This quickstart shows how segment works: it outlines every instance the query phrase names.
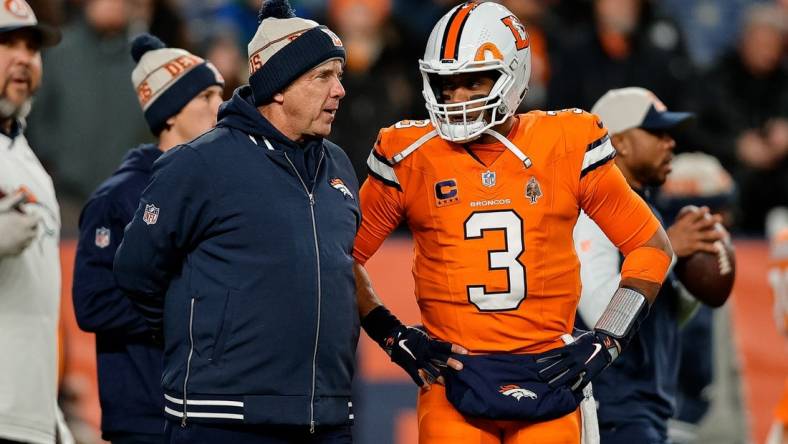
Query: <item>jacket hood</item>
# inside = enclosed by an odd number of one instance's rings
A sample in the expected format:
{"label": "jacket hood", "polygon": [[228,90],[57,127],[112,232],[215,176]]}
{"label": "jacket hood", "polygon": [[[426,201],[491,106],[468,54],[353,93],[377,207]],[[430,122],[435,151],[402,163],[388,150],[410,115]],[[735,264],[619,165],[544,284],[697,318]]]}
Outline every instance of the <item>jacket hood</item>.
{"label": "jacket hood", "polygon": [[162,153],[156,144],[144,144],[130,150],[123,159],[119,168],[115,174],[118,174],[131,171],[141,171],[150,172],[154,163]]}
{"label": "jacket hood", "polygon": [[[220,107],[218,114],[218,120],[217,127],[228,127],[237,129],[253,136],[260,136],[279,143],[288,147],[296,148],[304,145],[302,145],[288,138],[272,125],[266,118],[262,116],[254,105],[251,86],[245,85],[236,89],[231,99],[223,103]],[[322,138],[312,139],[307,143],[315,141],[322,143]]]}

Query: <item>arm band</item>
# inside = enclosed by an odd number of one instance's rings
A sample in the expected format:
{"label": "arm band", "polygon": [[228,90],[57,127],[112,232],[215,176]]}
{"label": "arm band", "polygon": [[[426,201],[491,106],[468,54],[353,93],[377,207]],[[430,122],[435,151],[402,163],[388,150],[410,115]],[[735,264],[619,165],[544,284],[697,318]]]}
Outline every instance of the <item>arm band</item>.
{"label": "arm band", "polygon": [[633,250],[626,256],[622,265],[621,274],[621,278],[635,278],[659,284],[662,284],[667,274],[671,262],[671,258],[662,250],[657,248],[642,246]]}
{"label": "arm band", "polygon": [[602,332],[618,340],[622,340],[627,344],[637,330],[641,322],[648,315],[648,304],[646,298],[639,292],[629,288],[622,287],[617,289],[602,315],[595,325],[594,330]]}
{"label": "arm band", "polygon": [[386,346],[384,342],[394,328],[403,325],[385,306],[379,305],[367,314],[361,321],[361,325],[369,337],[382,346]]}

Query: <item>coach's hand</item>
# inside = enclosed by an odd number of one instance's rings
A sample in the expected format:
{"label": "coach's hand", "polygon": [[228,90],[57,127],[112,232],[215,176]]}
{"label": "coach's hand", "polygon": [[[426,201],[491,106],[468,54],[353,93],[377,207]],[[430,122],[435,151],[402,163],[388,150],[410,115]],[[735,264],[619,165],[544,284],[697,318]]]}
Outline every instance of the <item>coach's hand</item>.
{"label": "coach's hand", "polygon": [[618,341],[602,332],[594,331],[584,331],[581,335],[576,337],[574,342],[563,347],[542,353],[536,360],[539,374],[541,379],[552,387],[568,386],[573,391],[581,390],[595,377],[611,364],[621,350]]}
{"label": "coach's hand", "polygon": [[393,329],[382,345],[384,349],[395,363],[404,369],[417,385],[426,389],[434,382],[443,383],[440,374],[442,368],[450,367],[455,370],[462,370],[462,362],[450,357],[452,353],[467,354],[467,350],[459,346],[430,338],[424,331],[416,327],[400,325]]}

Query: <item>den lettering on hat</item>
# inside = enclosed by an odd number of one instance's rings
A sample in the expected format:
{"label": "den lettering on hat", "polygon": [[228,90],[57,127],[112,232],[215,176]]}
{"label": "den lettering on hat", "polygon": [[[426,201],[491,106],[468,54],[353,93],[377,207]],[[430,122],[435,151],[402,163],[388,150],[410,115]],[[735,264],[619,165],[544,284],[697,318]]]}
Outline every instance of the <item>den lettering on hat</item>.
{"label": "den lettering on hat", "polygon": [[39,23],[32,9],[25,0],[2,0],[0,3],[0,33],[13,31],[21,29],[29,29],[35,32],[39,37],[42,46],[46,47],[53,46],[60,42],[61,38],[61,34],[56,28],[43,24]]}
{"label": "den lettering on hat", "polygon": [[224,80],[216,68],[209,62],[182,49],[176,48],[169,48],[155,36],[148,34],[142,34],[133,39],[131,53],[137,65],[132,72],[132,81],[147,122],[152,132],[157,135],[165,128],[167,119],[179,113],[182,108],[205,89],[214,85],[224,86]]}
{"label": "den lettering on hat", "polygon": [[345,62],[345,50],[339,37],[326,27],[314,21],[301,18],[295,15],[287,0],[269,0],[263,3],[258,19],[259,24],[256,33],[248,45],[249,70],[250,74],[249,82],[252,89],[255,105],[259,106],[269,102],[274,95],[284,89],[301,75],[313,68],[331,59],[339,59]]}
{"label": "den lettering on hat", "polygon": [[668,111],[664,104],[650,91],[644,88],[636,87],[609,90],[592,107],[591,112],[600,117],[611,134],[619,133],[632,128],[639,128],[651,130],[669,130],[674,129],[694,118],[694,114],[687,112],[674,112]]}

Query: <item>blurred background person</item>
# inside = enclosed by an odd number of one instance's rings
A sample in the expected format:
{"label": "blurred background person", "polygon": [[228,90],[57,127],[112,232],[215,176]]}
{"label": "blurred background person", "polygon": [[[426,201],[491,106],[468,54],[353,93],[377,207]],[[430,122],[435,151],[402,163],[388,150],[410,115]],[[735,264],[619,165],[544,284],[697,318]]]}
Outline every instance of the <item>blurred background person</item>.
{"label": "blurred background person", "polygon": [[575,31],[568,31],[559,48],[559,55],[551,60],[551,73],[547,102],[547,109],[560,109],[570,107],[590,108],[607,90],[632,85],[639,85],[653,91],[668,107],[683,108],[682,83],[691,77],[691,68],[685,55],[682,38],[678,28],[668,19],[655,17],[650,2],[646,0],[593,0],[590,5],[591,22]]}
{"label": "blurred background person", "polygon": [[189,34],[180,15],[180,11],[173,0],[125,0],[130,2],[130,24],[129,35],[136,35],[146,32],[159,36],[164,41],[175,47],[191,50],[193,39]]}
{"label": "blurred background person", "polygon": [[232,34],[225,31],[220,30],[206,39],[203,52],[207,60],[210,60],[225,80],[225,85],[223,93],[223,98],[228,101],[236,89],[246,83],[246,79],[248,79],[248,66]]}
{"label": "blurred background person", "polygon": [[65,226],[74,229],[82,203],[96,187],[116,166],[130,145],[151,139],[142,115],[136,109],[136,95],[128,80],[128,73],[135,67],[129,55],[127,31],[131,16],[130,0],[84,0],[84,15],[64,28],[62,45],[47,53],[44,66],[48,76],[37,99],[37,105],[29,120],[31,144],[38,147],[43,162],[52,173],[61,202]]}
{"label": "blurred background person", "polygon": [[129,151],[118,170],[95,191],[83,209],[80,219],[80,240],[77,248],[73,288],[74,309],[79,326],[85,331],[95,333],[99,388],[102,413],[102,438],[116,444],[154,444],[163,442],[164,401],[161,386],[163,356],[161,346],[154,338],[145,321],[117,286],[112,271],[115,252],[122,241],[125,227],[131,220],[138,205],[142,191],[148,185],[154,161],[164,152],[195,138],[215,125],[222,94],[223,80],[211,64],[181,49],[165,47],[164,43],[149,34],[141,34],[132,42],[132,56],[137,65],[131,76],[151,132],[156,138],[155,143],[141,145]]}
{"label": "blurred background person", "polygon": [[223,24],[236,32],[234,38],[238,42],[247,42],[251,40],[257,30],[258,24],[257,19],[262,0],[230,0],[219,6],[212,12],[211,19]]}
{"label": "blurred background person", "polygon": [[30,111],[33,97],[41,85],[42,77],[41,48],[55,46],[61,39],[60,31],[38,22],[34,12],[24,0],[3,1],[0,16],[0,231],[0,344],[5,356],[0,367],[0,442],[44,444],[74,442],[57,405],[59,356],[58,329],[61,284],[60,269],[60,219],[59,208],[50,176],[45,172],[24,135],[26,117]]}
{"label": "blurred background person", "polygon": [[[669,423],[669,436],[674,443],[694,443],[698,438],[698,426],[709,411],[714,393],[710,386],[722,375],[715,374],[715,362],[719,357],[715,355],[714,338],[714,317],[723,317],[722,323],[728,325],[730,321],[724,311],[716,311],[708,306],[700,304],[693,316],[681,325],[680,336],[680,354],[674,418]],[[699,152],[685,152],[675,156],[671,163],[671,171],[656,197],[655,203],[668,225],[673,224],[680,209],[688,205],[708,207],[711,213],[720,215],[724,226],[729,227],[733,224],[732,214],[735,204],[735,187],[731,176],[713,156]]]}
{"label": "blurred background person", "polygon": [[788,15],[775,5],[757,4],[749,8],[737,45],[700,82],[701,92],[698,96],[699,126],[695,136],[700,148],[718,158],[733,175],[740,192],[736,228],[744,233],[762,235],[766,213],[770,208],[788,202],[788,70],[784,61]]}
{"label": "blurred background person", "polygon": [[343,81],[347,94],[337,113],[331,139],[346,150],[358,177],[362,180],[367,176],[367,158],[377,136],[378,129],[392,124],[406,116],[411,119],[427,119],[427,112],[420,97],[422,80],[417,69],[412,69],[413,65],[405,65],[409,51],[390,21],[391,0],[329,0],[328,5],[329,23],[341,38],[347,50],[347,62],[344,70]]}
{"label": "blurred background person", "polygon": [[[599,430],[602,444],[631,443],[668,444],[668,420],[673,417],[679,379],[680,341],[680,326],[692,316],[699,303],[671,268],[650,311],[627,350],[604,372],[594,381],[594,395],[598,402]],[[608,129],[616,153],[615,162],[632,188],[646,201],[665,228],[677,258],[686,258],[697,252],[717,252],[713,244],[724,235],[713,228],[718,218],[711,216],[707,207],[682,212],[672,224],[666,224],[655,205],[656,192],[671,172],[670,165],[676,143],[671,134],[694,117],[688,112],[669,112],[652,92],[638,86],[607,91],[592,108]],[[576,324],[582,331],[595,324],[610,301],[611,290],[619,285],[622,261],[619,251],[587,215],[583,214],[575,227],[574,238],[581,269],[582,289]]]}

